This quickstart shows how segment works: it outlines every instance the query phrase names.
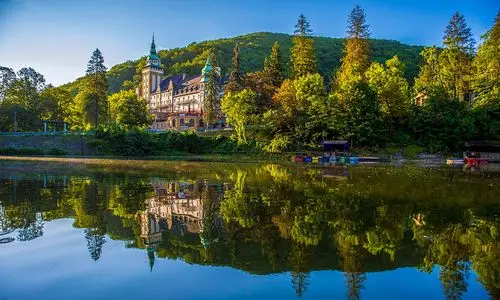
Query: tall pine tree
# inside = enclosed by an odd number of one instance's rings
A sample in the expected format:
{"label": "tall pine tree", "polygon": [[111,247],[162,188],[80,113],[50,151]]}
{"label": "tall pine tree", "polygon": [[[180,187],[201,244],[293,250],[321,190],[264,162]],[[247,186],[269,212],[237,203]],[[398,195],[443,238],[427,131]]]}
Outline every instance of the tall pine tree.
{"label": "tall pine tree", "polygon": [[226,91],[237,92],[242,90],[243,88],[243,76],[240,69],[240,51],[238,43],[236,43],[233,50],[232,66],[231,68],[229,81],[226,87]]}
{"label": "tall pine tree", "polygon": [[370,64],[369,42],[368,39],[370,37],[369,26],[366,22],[365,14],[362,8],[357,5],[351,12],[348,18],[348,28],[346,34],[347,41],[346,41],[343,58],[341,60],[341,66],[336,77],[337,82],[336,86],[339,87],[350,82],[358,82],[364,79],[364,75]]}
{"label": "tall pine tree", "polygon": [[455,12],[446,28],[444,32],[443,41],[443,45],[447,48],[453,49],[457,49],[465,53],[474,54],[475,41],[472,34],[471,29],[467,25],[464,16],[459,13],[460,12]]}
{"label": "tall pine tree", "polygon": [[296,23],[295,28],[294,35],[303,37],[308,36],[312,34],[312,30],[310,28],[310,24],[307,20],[305,16],[302,14],[300,14],[298,18],[297,25]]}
{"label": "tall pine tree", "polygon": [[315,50],[313,40],[310,36],[312,32],[310,25],[305,16],[301,14],[298,19],[295,29],[294,36],[292,40],[293,46],[291,49],[291,73],[293,78],[297,78],[309,74],[317,73],[317,59]]}
{"label": "tall pine tree", "polygon": [[265,58],[264,65],[264,76],[267,82],[273,86],[277,88],[281,83],[283,79],[282,73],[281,58],[279,43],[276,41],[272,47],[271,52],[269,56]]}
{"label": "tall pine tree", "polygon": [[443,40],[443,44],[445,48],[440,54],[440,73],[441,81],[444,85],[445,90],[450,98],[464,100],[467,98],[471,91],[472,61],[472,57],[474,53],[474,47],[475,43],[470,29],[467,25],[464,18],[460,13],[456,12],[453,16],[445,30]]}
{"label": "tall pine tree", "polygon": [[204,115],[203,113],[205,125],[208,129],[215,122],[216,116],[216,110],[215,110],[217,98],[217,93],[216,80],[217,80],[215,72],[214,66],[210,71],[207,83],[205,89],[206,96],[204,100]]}
{"label": "tall pine tree", "polygon": [[85,84],[81,92],[80,110],[83,116],[83,122],[86,127],[96,127],[104,121],[109,121],[109,107],[107,99],[107,90],[108,86],[106,78],[106,68],[104,65],[104,59],[99,49],[96,49],[93,53],[87,65]]}

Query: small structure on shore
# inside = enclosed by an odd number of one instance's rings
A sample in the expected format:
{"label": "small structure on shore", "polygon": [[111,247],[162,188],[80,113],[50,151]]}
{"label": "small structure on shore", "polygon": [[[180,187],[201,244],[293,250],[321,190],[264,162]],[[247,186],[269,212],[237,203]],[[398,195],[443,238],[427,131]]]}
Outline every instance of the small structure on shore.
{"label": "small structure on shore", "polygon": [[327,152],[339,151],[345,153],[349,151],[349,142],[346,140],[328,140],[322,142],[323,150]]}
{"label": "small structure on shore", "polygon": [[500,141],[469,141],[465,143],[466,157],[468,153],[474,152],[482,158],[487,159],[490,161],[500,161]]}
{"label": "small structure on shore", "polygon": [[474,163],[486,162],[500,162],[500,141],[469,141],[465,143],[465,148],[466,152],[464,154],[464,158],[467,164],[469,160]]}

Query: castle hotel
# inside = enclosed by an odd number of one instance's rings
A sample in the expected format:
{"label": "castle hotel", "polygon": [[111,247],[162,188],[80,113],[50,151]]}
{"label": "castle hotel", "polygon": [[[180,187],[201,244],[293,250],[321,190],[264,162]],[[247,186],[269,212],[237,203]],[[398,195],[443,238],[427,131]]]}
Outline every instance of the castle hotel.
{"label": "castle hotel", "polygon": [[[204,102],[206,96],[205,87],[209,79],[210,73],[212,69],[210,57],[207,57],[206,63],[202,70],[200,75],[190,76],[186,76],[186,74],[178,74],[167,77],[163,77],[163,70],[159,56],[157,55],[155,43],[153,38],[150,50],[146,65],[142,70],[142,85],[137,91],[138,95],[148,103],[151,112],[155,117],[155,121],[150,127],[156,130],[177,130],[196,129],[203,126]],[[224,86],[224,81],[221,75],[220,68],[214,69],[216,76],[216,88],[217,92],[216,99],[220,100],[223,94]],[[217,115],[220,116],[220,108],[217,103],[215,109]]]}

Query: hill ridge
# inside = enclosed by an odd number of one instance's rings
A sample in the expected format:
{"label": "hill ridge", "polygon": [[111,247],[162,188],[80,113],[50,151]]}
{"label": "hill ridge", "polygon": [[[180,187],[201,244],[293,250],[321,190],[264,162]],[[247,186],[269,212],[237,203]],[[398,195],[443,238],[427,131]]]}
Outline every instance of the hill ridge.
{"label": "hill ridge", "polygon": [[[262,69],[264,60],[275,41],[279,41],[282,58],[282,63],[288,73],[289,57],[289,49],[292,45],[292,35],[285,33],[263,32],[254,32],[233,37],[227,37],[191,43],[183,47],[159,50],[158,54],[165,69],[165,76],[181,73],[189,75],[195,75],[200,73],[210,49],[215,49],[217,64],[222,67],[223,71],[227,72],[231,64],[232,50],[235,43],[240,43],[241,65],[243,72],[251,72]],[[378,39],[370,39],[372,61],[383,62],[396,54],[407,66],[405,75],[411,82],[418,73],[419,55],[424,46],[406,44],[396,40]],[[312,36],[318,58],[318,72],[328,78],[332,71],[340,64],[345,38],[318,36]],[[143,56],[135,60],[129,60],[113,66],[108,70],[107,75],[109,86],[108,93],[114,93],[120,90],[124,81],[131,80],[140,80],[136,73],[137,67],[141,67],[146,56]],[[62,85],[74,94],[78,93],[78,86],[82,78],[82,76],[74,81]]]}

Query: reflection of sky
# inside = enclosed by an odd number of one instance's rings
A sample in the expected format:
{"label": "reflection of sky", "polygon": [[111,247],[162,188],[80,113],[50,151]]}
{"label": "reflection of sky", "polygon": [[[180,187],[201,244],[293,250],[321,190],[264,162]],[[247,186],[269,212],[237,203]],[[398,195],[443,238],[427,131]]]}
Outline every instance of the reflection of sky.
{"label": "reflection of sky", "polygon": [[[101,259],[96,262],[91,259],[87,250],[83,230],[72,228],[73,219],[62,219],[46,223],[44,229],[44,236],[29,242],[16,242],[0,245],[0,299],[125,299],[168,298],[173,296],[180,299],[207,298],[295,298],[295,293],[291,285],[290,274],[254,275],[227,267],[215,267],[191,265],[178,260],[157,259],[152,274],[150,271],[145,249],[126,249],[123,241],[113,241],[108,239],[103,248]],[[430,275],[413,268],[404,268],[396,270],[368,274],[361,297],[371,299],[443,299],[437,268]],[[345,298],[346,293],[343,273],[335,271],[319,271],[310,273],[309,284],[305,293],[305,298]],[[471,273],[466,299],[484,299],[489,296]]]}

